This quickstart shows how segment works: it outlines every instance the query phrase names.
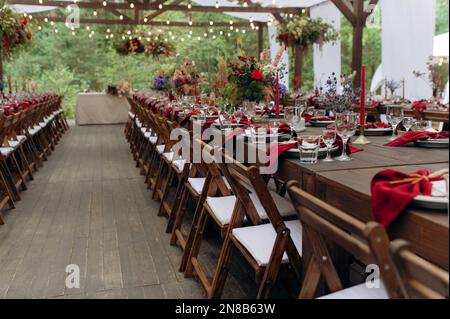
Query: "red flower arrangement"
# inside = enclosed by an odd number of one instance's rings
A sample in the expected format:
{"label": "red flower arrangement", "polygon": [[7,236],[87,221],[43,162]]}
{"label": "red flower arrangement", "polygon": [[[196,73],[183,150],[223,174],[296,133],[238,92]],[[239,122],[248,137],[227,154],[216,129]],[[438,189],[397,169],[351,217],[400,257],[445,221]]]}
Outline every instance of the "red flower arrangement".
{"label": "red flower arrangement", "polygon": [[23,44],[32,39],[32,36],[28,29],[29,19],[25,18],[21,19],[18,15],[14,14],[10,8],[5,6],[4,0],[0,0],[0,51],[1,49],[6,56],[16,47]]}
{"label": "red flower arrangement", "polygon": [[250,75],[253,80],[257,81],[261,81],[263,77],[263,73],[258,69],[257,69],[250,73],[252,74]]}

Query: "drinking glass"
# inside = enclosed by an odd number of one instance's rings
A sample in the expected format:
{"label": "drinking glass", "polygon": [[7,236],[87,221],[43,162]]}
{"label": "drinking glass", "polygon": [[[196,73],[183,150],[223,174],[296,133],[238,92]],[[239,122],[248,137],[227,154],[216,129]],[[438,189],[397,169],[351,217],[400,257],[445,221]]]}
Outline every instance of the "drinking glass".
{"label": "drinking glass", "polygon": [[269,121],[269,128],[270,132],[272,135],[276,135],[278,133],[278,129],[280,124],[278,120],[279,119],[272,119],[270,120]]}
{"label": "drinking glass", "polygon": [[244,112],[244,113],[248,121],[250,121],[255,116],[256,112],[256,104],[252,102],[246,101],[245,100],[243,104]]}
{"label": "drinking glass", "polygon": [[414,119],[411,117],[406,117],[404,118],[402,123],[406,130],[406,132],[409,132],[412,127],[414,123]]}
{"label": "drinking glass", "polygon": [[318,160],[318,156],[320,145],[321,136],[304,136],[298,146],[300,154],[300,162],[306,164],[313,164],[317,163]]}
{"label": "drinking glass", "polygon": [[236,111],[234,115],[234,117],[236,120],[237,124],[239,124],[242,118],[243,114],[243,108],[239,107]]}
{"label": "drinking glass", "polygon": [[326,113],[326,110],[322,109],[317,109],[315,110],[314,111],[314,116],[316,119],[321,117],[325,117]]}
{"label": "drinking glass", "polygon": [[396,129],[398,125],[403,119],[404,115],[404,111],[402,106],[389,106],[387,107],[386,118],[390,125],[391,124],[393,130],[392,135],[389,140],[395,140],[396,138]]}
{"label": "drinking glass", "polygon": [[297,114],[301,117],[303,113],[306,109],[307,106],[305,101],[301,99],[296,99],[295,102],[295,106],[298,110],[299,114]]}
{"label": "drinking glass", "polygon": [[329,129],[327,130],[323,130],[322,135],[322,139],[325,144],[327,148],[327,155],[325,159],[322,160],[325,162],[333,162],[334,160],[331,156],[330,151],[335,141],[336,137],[336,131],[333,129]]}
{"label": "drinking glass", "polygon": [[256,144],[265,143],[266,143],[267,137],[267,128],[263,126],[254,126],[254,125],[250,127],[251,137],[252,142]]}
{"label": "drinking glass", "polygon": [[418,131],[422,132],[426,131],[426,130],[429,126],[429,122],[427,121],[421,120],[417,120],[419,121],[415,121],[411,129],[413,130],[411,131]]}
{"label": "drinking glass", "polygon": [[342,155],[336,159],[342,161],[350,161],[351,159],[347,154],[346,147],[347,149],[347,144],[350,138],[355,135],[359,122],[359,115],[355,113],[342,113],[338,115],[337,113],[335,126],[337,135],[340,136],[343,142],[343,146]]}

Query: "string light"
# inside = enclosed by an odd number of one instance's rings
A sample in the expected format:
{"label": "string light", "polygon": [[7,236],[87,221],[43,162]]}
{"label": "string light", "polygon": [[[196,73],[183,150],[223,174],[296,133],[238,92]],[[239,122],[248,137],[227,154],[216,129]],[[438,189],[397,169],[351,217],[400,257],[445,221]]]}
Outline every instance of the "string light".
{"label": "string light", "polygon": [[130,3],[130,8],[133,9],[134,7],[134,3]]}
{"label": "string light", "polygon": [[218,10],[219,6],[219,2],[216,0],[215,6]]}
{"label": "string light", "polygon": [[109,28],[106,30],[108,34],[109,32],[110,34],[110,29]]}
{"label": "string light", "polygon": [[90,27],[88,26],[86,26],[86,30],[90,30]]}
{"label": "string light", "polygon": [[191,27],[193,24],[193,23],[190,19],[188,23]]}
{"label": "string light", "polygon": [[48,18],[44,18],[44,22],[48,22]]}
{"label": "string light", "polygon": [[33,17],[32,15],[29,15],[29,18],[30,20],[34,18]]}
{"label": "string light", "polygon": [[192,3],[190,0],[187,6],[189,10],[190,9],[192,8]]}
{"label": "string light", "polygon": [[163,8],[163,4],[159,4],[158,8],[161,9]]}
{"label": "string light", "polygon": [[43,0],[39,0],[39,4],[43,4]]}
{"label": "string light", "polygon": [[144,19],[144,23],[147,23],[148,22],[148,18],[146,16]]}
{"label": "string light", "polygon": [[73,31],[72,34],[74,36],[77,34]]}
{"label": "string light", "polygon": [[119,18],[121,20],[123,20],[123,15],[120,15]]}
{"label": "string light", "polygon": [[40,26],[38,26],[38,30],[41,30],[43,28]]}
{"label": "string light", "polygon": [[97,11],[94,10],[93,15],[96,16],[97,16]]}
{"label": "string light", "polygon": [[213,23],[215,22],[211,21],[208,23],[212,26],[215,24]]}
{"label": "string light", "polygon": [[107,2],[106,1],[102,1],[104,2],[102,3],[105,8],[107,6]]}
{"label": "string light", "polygon": [[52,20],[50,23],[53,27],[54,23]]}
{"label": "string light", "polygon": [[168,25],[170,25],[170,20],[167,20],[166,23]]}

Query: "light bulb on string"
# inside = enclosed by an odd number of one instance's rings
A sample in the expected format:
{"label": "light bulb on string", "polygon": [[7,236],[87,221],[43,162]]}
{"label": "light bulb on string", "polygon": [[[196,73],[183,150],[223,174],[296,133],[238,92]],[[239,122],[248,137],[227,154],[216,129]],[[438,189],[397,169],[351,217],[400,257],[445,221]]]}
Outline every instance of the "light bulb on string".
{"label": "light bulb on string", "polygon": [[170,20],[167,20],[166,23],[168,25],[170,25]]}
{"label": "light bulb on string", "polygon": [[52,25],[53,27],[54,23],[53,20],[52,22],[51,20],[50,25]]}
{"label": "light bulb on string", "polygon": [[209,32],[212,33],[215,31],[211,28],[210,30],[209,28]]}
{"label": "light bulb on string", "polygon": [[119,18],[121,20],[123,20],[123,15],[120,15]]}
{"label": "light bulb on string", "polygon": [[163,8],[163,4],[159,4],[158,8],[161,9]]}
{"label": "light bulb on string", "polygon": [[133,9],[134,7],[134,3],[130,3],[130,8]]}
{"label": "light bulb on string", "polygon": [[105,8],[107,5],[107,1],[103,1],[103,3],[102,3]]}
{"label": "light bulb on string", "polygon": [[219,1],[216,0],[215,5],[215,6],[218,10],[219,6]]}
{"label": "light bulb on string", "polygon": [[93,15],[96,16],[97,16],[97,11],[94,10]]}
{"label": "light bulb on string", "polygon": [[146,16],[144,19],[144,23],[147,23],[148,22],[148,18]]}
{"label": "light bulb on string", "polygon": [[48,22],[48,18],[44,18],[44,22]]}
{"label": "light bulb on string", "polygon": [[106,30],[108,34],[109,32],[110,34],[110,29],[109,28]]}
{"label": "light bulb on string", "polygon": [[32,17],[34,16],[30,15],[27,17],[31,20],[34,18]]}
{"label": "light bulb on string", "polygon": [[208,23],[212,26],[215,24],[213,23],[215,22],[211,21]]}

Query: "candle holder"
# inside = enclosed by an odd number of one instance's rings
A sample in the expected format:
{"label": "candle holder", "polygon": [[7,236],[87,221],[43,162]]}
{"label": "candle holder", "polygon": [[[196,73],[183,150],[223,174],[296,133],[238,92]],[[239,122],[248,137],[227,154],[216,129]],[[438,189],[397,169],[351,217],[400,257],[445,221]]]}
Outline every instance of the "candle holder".
{"label": "candle holder", "polygon": [[362,145],[366,145],[372,143],[366,138],[365,133],[365,125],[360,125],[360,134],[358,138],[353,142],[353,144]]}

